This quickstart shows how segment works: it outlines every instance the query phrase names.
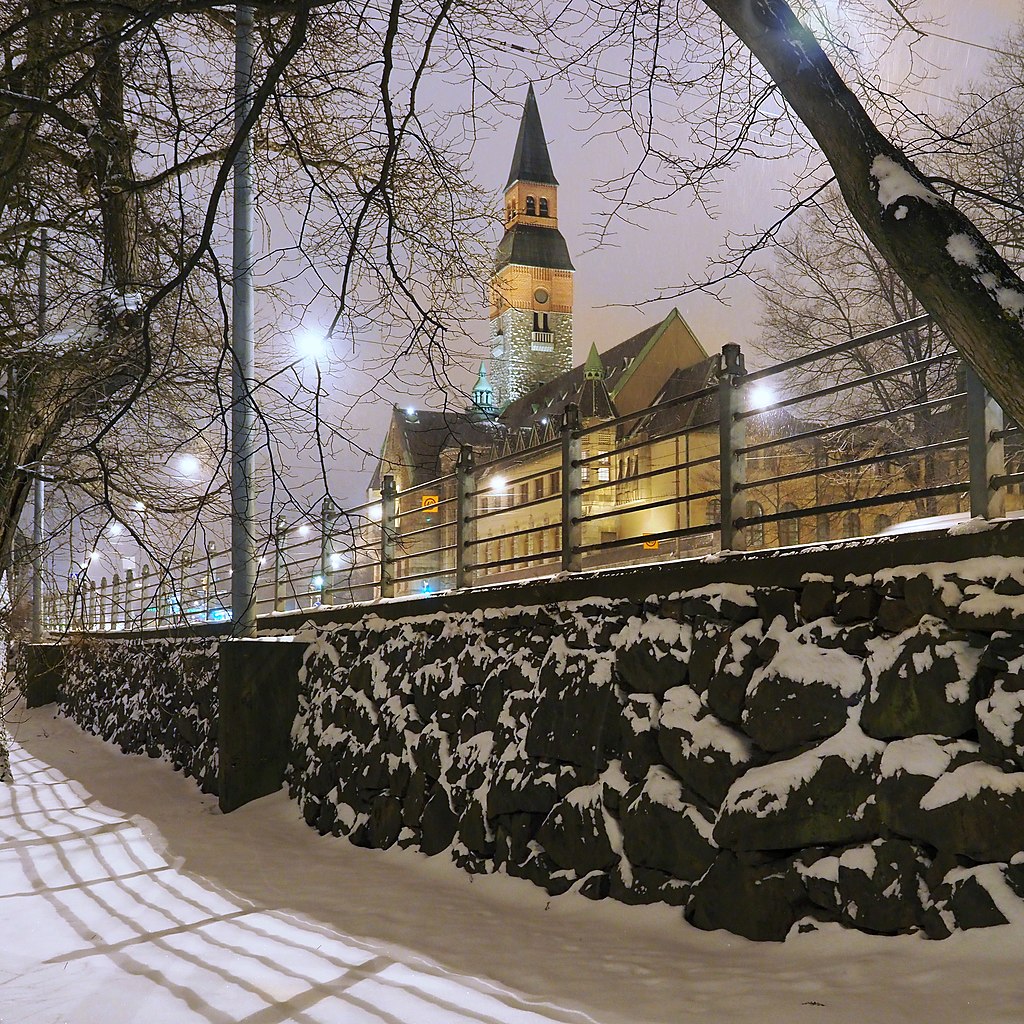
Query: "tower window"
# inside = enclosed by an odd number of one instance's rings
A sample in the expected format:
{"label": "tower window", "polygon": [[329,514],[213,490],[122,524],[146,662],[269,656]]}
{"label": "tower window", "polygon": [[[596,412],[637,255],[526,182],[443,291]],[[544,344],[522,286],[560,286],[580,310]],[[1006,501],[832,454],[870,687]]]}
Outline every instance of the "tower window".
{"label": "tower window", "polygon": [[533,330],[536,332],[549,332],[549,315],[545,312],[533,311]]}
{"label": "tower window", "polygon": [[534,196],[526,196],[526,216],[536,216],[536,201]]}
{"label": "tower window", "polygon": [[548,199],[542,197],[539,201],[539,216],[544,217],[548,217],[549,215]]}

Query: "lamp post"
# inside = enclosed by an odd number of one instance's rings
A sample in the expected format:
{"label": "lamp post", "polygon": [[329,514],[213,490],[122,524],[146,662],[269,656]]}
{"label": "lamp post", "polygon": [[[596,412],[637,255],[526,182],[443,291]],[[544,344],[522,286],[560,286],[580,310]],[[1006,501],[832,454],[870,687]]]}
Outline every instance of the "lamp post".
{"label": "lamp post", "polygon": [[[253,329],[254,325],[252,259],[251,143],[247,132],[240,140],[233,167],[232,409],[231,424],[231,546],[233,635],[240,637],[256,636],[256,540],[254,532],[255,506],[254,474],[256,439],[256,421],[252,390],[254,359]],[[237,5],[235,22],[235,131],[241,135],[252,106],[251,92],[253,60],[253,8]]]}
{"label": "lamp post", "polygon": [[[32,609],[31,632],[33,643],[40,643],[43,633],[43,579],[43,542],[45,531],[45,492],[44,467],[41,462],[37,467],[34,483],[33,509]],[[38,333],[41,338],[45,334],[47,309],[47,232],[44,227],[41,231],[38,278]]]}

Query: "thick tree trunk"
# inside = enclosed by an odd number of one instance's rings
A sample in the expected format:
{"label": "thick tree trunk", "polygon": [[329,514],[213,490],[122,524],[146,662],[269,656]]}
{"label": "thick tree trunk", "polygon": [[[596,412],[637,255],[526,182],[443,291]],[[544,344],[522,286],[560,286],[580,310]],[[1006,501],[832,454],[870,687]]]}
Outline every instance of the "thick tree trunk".
{"label": "thick tree trunk", "polygon": [[1024,284],[967,217],[929,188],[927,177],[891,142],[882,135],[814,38],[783,0],[703,0],[759,60],[797,116],[811,132],[831,166],[848,207],[868,237],[940,325],[1007,412],[1024,424]]}

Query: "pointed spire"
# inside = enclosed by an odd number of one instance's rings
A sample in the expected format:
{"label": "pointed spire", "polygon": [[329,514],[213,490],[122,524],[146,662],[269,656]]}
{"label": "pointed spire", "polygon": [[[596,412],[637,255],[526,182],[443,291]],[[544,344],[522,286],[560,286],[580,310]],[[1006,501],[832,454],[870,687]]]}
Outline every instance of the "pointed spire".
{"label": "pointed spire", "polygon": [[521,120],[515,149],[506,189],[518,180],[554,185],[558,184],[552,169],[532,81],[529,86]]}
{"label": "pointed spire", "polygon": [[600,356],[596,348],[596,344],[592,344],[584,368],[584,376],[585,380],[604,380],[605,376],[605,370]]}

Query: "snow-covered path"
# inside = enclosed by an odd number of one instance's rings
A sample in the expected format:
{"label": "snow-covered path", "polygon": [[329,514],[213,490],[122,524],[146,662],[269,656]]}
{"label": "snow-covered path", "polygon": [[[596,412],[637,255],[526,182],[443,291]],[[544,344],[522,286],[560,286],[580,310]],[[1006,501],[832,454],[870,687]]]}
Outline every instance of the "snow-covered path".
{"label": "snow-covered path", "polygon": [[44,710],[14,713],[13,787],[0,786],[0,1024],[91,1024],[95,1022],[298,1024],[531,1024],[592,1021],[608,1024],[714,1021],[729,1024],[896,1022],[1018,1024],[1024,1012],[1024,934],[1016,927],[969,933],[938,944],[916,938],[878,939],[832,930],[770,946],[689,929],[670,908],[631,908],[569,896],[553,902],[528,883],[502,877],[469,878],[442,861],[403,851],[364,851],[307,830],[282,792],[223,817],[214,802],[163,763],[125,756]]}

